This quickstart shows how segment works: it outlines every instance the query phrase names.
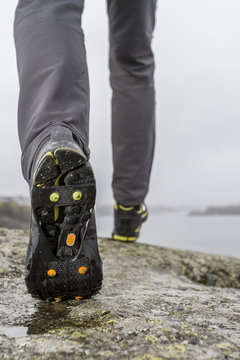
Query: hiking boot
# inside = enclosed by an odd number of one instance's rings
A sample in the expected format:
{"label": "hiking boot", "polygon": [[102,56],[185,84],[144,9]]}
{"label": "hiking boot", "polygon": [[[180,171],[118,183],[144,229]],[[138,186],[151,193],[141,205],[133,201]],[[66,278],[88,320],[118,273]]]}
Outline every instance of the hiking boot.
{"label": "hiking boot", "polygon": [[55,126],[52,130],[49,139],[41,146],[33,164],[31,178],[29,186],[31,197],[31,210],[30,239],[26,259],[26,284],[29,292],[34,298],[62,300],[69,298],[81,299],[91,296],[101,288],[102,278],[102,263],[98,249],[94,209],[96,190],[95,179],[91,166],[81,148],[74,140],[71,132],[67,127]]}
{"label": "hiking boot", "polygon": [[120,204],[116,201],[114,208],[114,229],[112,235],[112,239],[121,241],[130,242],[137,240],[140,234],[140,229],[143,222],[147,220],[148,215],[148,211],[146,205],[142,204],[137,206],[125,206]]}

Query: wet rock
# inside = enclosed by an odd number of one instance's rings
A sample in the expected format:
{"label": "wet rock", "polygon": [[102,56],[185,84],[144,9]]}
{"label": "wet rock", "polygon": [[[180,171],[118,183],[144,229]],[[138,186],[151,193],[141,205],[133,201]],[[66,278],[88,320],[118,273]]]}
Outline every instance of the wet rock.
{"label": "wet rock", "polygon": [[103,239],[99,240],[100,249],[104,263],[104,286],[99,294],[88,300],[57,302],[45,302],[34,300],[27,294],[24,282],[24,259],[28,237],[28,231],[0,229],[0,360],[11,359],[36,359],[132,359],[149,360],[172,359],[240,359],[240,259],[185,251],[173,250],[141,244],[126,244]]}

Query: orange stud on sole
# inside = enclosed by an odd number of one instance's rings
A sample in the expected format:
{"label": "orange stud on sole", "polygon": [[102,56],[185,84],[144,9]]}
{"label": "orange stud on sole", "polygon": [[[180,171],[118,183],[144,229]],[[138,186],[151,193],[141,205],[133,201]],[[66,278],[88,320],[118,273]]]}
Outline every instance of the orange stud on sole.
{"label": "orange stud on sole", "polygon": [[76,296],[75,298],[76,300],[81,299],[83,299],[83,297],[81,296]]}
{"label": "orange stud on sole", "polygon": [[49,277],[55,277],[56,275],[56,271],[54,269],[50,269],[50,271],[49,269],[47,273]]}
{"label": "orange stud on sole", "polygon": [[87,267],[83,266],[79,268],[79,273],[81,274],[85,274],[87,271]]}
{"label": "orange stud on sole", "polygon": [[66,244],[69,246],[73,246],[75,244],[76,236],[74,233],[69,233],[67,237]]}
{"label": "orange stud on sole", "polygon": [[58,302],[62,301],[62,298],[60,298],[57,297],[53,299]]}

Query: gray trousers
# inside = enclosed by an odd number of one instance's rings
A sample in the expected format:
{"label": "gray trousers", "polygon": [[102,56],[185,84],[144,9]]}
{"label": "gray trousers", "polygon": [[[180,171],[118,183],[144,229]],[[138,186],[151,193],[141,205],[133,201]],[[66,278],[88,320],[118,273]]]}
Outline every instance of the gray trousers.
{"label": "gray trousers", "polygon": [[[89,82],[83,31],[81,25],[81,21],[84,5],[84,0],[19,0],[15,13],[14,32],[20,88],[18,112],[18,131],[22,154],[21,161],[23,176],[29,182],[31,165],[37,149],[48,137],[51,127],[57,124],[67,127],[72,131],[77,142],[81,143],[86,155],[89,155],[88,141],[89,123]],[[143,202],[148,191],[154,149],[155,135],[155,95],[153,75],[154,71],[154,60],[151,44],[155,21],[156,0],[107,0],[107,6],[109,18],[109,33],[110,47],[109,56],[110,82],[112,89],[112,143],[114,170],[112,183],[114,198],[124,205],[136,205]]]}

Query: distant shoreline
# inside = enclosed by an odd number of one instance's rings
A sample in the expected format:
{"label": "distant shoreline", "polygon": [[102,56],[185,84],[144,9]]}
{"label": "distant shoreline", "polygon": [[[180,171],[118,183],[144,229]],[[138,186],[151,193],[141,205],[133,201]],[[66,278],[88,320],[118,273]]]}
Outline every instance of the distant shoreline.
{"label": "distant shoreline", "polygon": [[240,216],[240,205],[230,205],[228,206],[210,206],[208,207],[204,210],[192,210],[189,214],[189,216]]}
{"label": "distant shoreline", "polygon": [[[30,213],[30,199],[20,195],[21,196],[0,196],[0,227],[4,227],[12,229],[29,229]],[[149,208],[150,213],[154,215],[154,214],[175,213],[184,212],[186,216],[196,216],[194,217],[201,216],[205,217],[208,216],[240,216],[240,205],[211,206],[209,206],[204,209],[193,209],[181,207],[173,207],[161,205],[155,206],[150,205]],[[97,204],[96,207],[96,212],[97,216],[112,216],[113,212],[113,206],[109,205]]]}

